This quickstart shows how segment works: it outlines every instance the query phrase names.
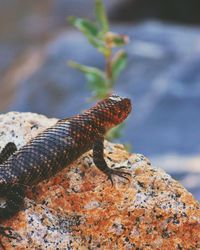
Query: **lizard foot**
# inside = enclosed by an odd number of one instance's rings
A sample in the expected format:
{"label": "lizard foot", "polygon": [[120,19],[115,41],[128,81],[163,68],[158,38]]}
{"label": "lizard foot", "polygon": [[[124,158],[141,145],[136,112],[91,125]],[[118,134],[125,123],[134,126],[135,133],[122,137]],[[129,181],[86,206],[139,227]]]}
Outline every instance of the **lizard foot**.
{"label": "lizard foot", "polygon": [[[111,167],[117,170],[123,169],[127,169],[127,166],[125,166],[113,167],[116,165],[114,164],[113,163]],[[130,173],[130,175],[131,175],[131,174]]]}
{"label": "lizard foot", "polygon": [[111,169],[110,167],[109,171],[106,172],[107,176],[108,176],[108,180],[110,180],[113,187],[113,181],[112,176],[115,175],[125,179],[126,180],[130,182],[130,179],[126,176],[129,176],[130,178],[131,174],[131,173],[126,172],[118,170],[126,167],[118,167],[120,168]]}

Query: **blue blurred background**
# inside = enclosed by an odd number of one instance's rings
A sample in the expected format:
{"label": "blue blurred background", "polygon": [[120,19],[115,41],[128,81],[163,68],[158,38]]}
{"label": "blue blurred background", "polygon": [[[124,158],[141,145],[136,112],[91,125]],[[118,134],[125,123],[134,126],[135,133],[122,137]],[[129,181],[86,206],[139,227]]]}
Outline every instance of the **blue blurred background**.
{"label": "blue blurred background", "polygon": [[[128,121],[123,136],[119,141],[131,143],[133,152],[145,154],[155,165],[163,168],[180,182],[200,200],[200,60],[200,0],[104,0],[113,31],[129,34],[131,41],[127,47],[129,58],[128,67],[121,75],[116,86],[115,92],[122,95],[131,97],[134,107],[132,115]],[[48,0],[44,1],[28,0],[0,0],[0,112],[4,113],[11,110],[36,112],[59,118],[72,115],[90,106],[86,101],[91,94],[86,86],[84,76],[80,73],[66,66],[66,62],[72,59],[84,64],[103,68],[103,58],[88,43],[82,35],[67,24],[66,17],[70,15],[93,18],[93,0]]]}

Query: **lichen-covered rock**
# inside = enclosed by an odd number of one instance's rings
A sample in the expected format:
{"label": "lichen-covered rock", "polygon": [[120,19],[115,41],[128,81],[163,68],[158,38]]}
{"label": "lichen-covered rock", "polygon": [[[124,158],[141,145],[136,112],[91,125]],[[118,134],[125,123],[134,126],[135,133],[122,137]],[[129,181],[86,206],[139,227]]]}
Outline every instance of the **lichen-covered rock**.
{"label": "lichen-covered rock", "polygon": [[[200,249],[200,207],[198,203],[189,192],[162,170],[152,167],[148,159],[139,154],[130,154],[122,146],[105,142],[105,157],[110,167],[125,166],[132,175],[129,183],[120,178],[116,177],[114,186],[108,181],[106,176],[94,166],[92,159],[92,152],[88,152],[53,178],[40,184],[33,188],[28,190],[23,209],[11,219],[4,222],[3,225],[12,227],[20,236],[16,239],[1,238],[6,249],[134,249]],[[29,113],[9,113],[5,115],[0,115],[0,139],[1,147],[9,141],[15,141],[19,147],[40,131],[56,122],[56,119],[49,119],[43,116]]]}

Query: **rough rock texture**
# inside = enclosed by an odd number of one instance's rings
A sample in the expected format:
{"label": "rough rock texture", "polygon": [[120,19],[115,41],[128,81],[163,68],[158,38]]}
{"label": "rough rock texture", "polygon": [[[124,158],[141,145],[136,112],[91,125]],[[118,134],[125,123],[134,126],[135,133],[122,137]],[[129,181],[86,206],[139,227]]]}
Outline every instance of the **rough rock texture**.
{"label": "rough rock texture", "polygon": [[[87,153],[50,180],[41,183],[32,189],[27,191],[24,207],[17,215],[2,224],[12,227],[20,235],[17,240],[2,239],[6,249],[145,249],[200,249],[200,207],[198,203],[189,192],[162,170],[152,167],[149,161],[144,156],[137,154],[129,154],[122,145],[117,145],[105,142],[105,156],[109,166],[125,166],[132,175],[130,182],[124,183],[122,179],[116,177],[113,188],[105,175],[94,166],[91,152]],[[49,119],[43,116],[29,113],[9,113],[5,115],[0,115],[0,131],[4,131],[0,135],[1,147],[9,141],[15,141],[19,147],[46,127],[55,123],[56,119]]]}

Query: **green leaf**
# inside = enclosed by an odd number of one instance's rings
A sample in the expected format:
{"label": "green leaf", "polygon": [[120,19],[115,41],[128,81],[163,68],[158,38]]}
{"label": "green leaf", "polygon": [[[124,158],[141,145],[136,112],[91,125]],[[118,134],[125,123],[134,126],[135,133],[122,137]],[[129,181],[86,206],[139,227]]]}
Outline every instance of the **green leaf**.
{"label": "green leaf", "polygon": [[122,123],[117,126],[109,130],[107,134],[106,135],[106,139],[112,141],[114,139],[120,138],[122,134],[122,131],[125,125],[125,123]]}
{"label": "green leaf", "polygon": [[126,151],[131,152],[132,150],[132,145],[128,143],[126,143],[125,142],[124,147],[126,150]]}
{"label": "green leaf", "polygon": [[115,45],[116,46],[122,46],[126,45],[129,41],[129,40],[128,36],[124,35],[116,35],[113,40],[113,42]]}
{"label": "green leaf", "polygon": [[91,44],[95,47],[102,53],[105,48],[105,43],[101,38],[100,40],[99,35],[98,37],[99,31],[95,24],[86,19],[79,18],[72,16],[68,18],[68,20],[70,23],[71,24],[83,33]]}
{"label": "green leaf", "polygon": [[103,78],[98,75],[94,73],[86,73],[85,75],[88,82],[89,87],[93,92],[96,98],[97,97],[99,99],[105,98],[108,94],[108,90],[106,82]]}
{"label": "green leaf", "polygon": [[100,28],[103,33],[105,33],[109,31],[109,26],[106,14],[105,8],[102,0],[95,0],[95,14]]}
{"label": "green leaf", "polygon": [[122,35],[111,32],[107,32],[105,35],[104,39],[107,47],[112,48],[127,45],[129,41],[129,37],[125,35]]}
{"label": "green leaf", "polygon": [[98,75],[100,77],[104,78],[104,72],[94,67],[91,67],[80,64],[74,61],[69,61],[68,64],[70,67],[78,69],[84,73],[92,73]]}
{"label": "green leaf", "polygon": [[112,66],[111,64],[112,70],[112,74],[113,80],[116,80],[119,75],[126,66],[127,64],[127,53],[125,51],[121,50],[117,52],[114,56],[112,60]]}
{"label": "green leaf", "polygon": [[102,53],[106,58],[109,54],[110,56],[110,52],[111,53],[109,48],[104,47],[100,47],[98,48],[97,48],[100,53]]}
{"label": "green leaf", "polygon": [[97,36],[99,31],[95,24],[94,24],[90,21],[86,19],[76,17],[72,16],[68,17],[68,19],[69,23],[76,27],[78,29],[86,35]]}
{"label": "green leaf", "polygon": [[96,97],[100,98],[104,98],[108,93],[110,90],[108,86],[106,77],[105,76],[104,72],[96,68],[92,67],[85,66],[77,63],[73,61],[71,61],[67,64],[72,67],[77,69],[84,73],[84,74],[86,78],[90,89],[94,92]]}
{"label": "green leaf", "polygon": [[96,97],[100,98],[100,99],[105,97],[106,96],[108,92],[108,88],[105,76],[103,72],[97,69],[93,69],[89,68],[92,69],[87,72],[85,72],[85,76],[87,80],[89,88],[91,89]]}

